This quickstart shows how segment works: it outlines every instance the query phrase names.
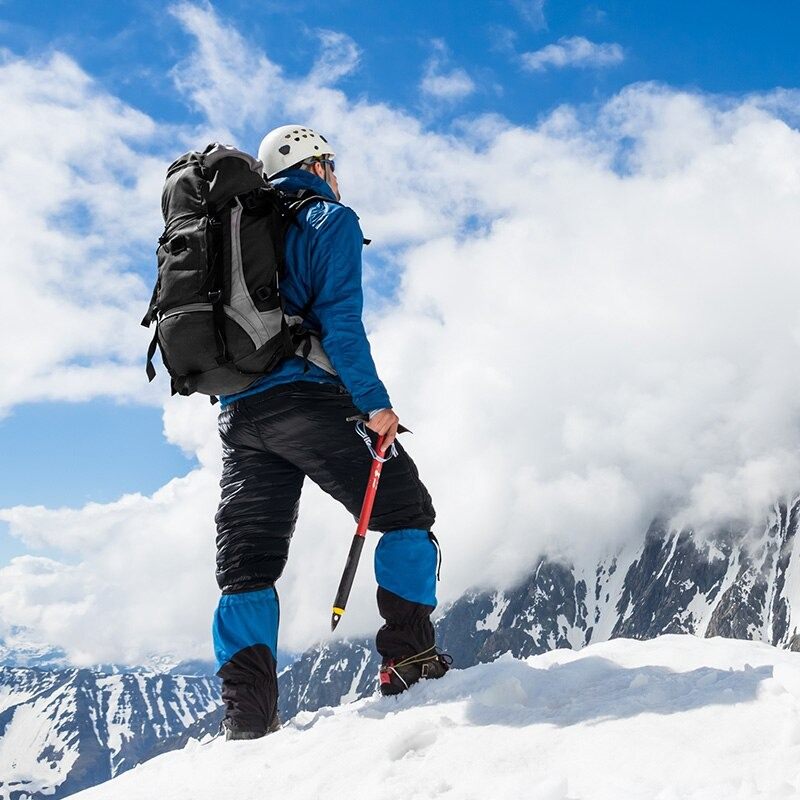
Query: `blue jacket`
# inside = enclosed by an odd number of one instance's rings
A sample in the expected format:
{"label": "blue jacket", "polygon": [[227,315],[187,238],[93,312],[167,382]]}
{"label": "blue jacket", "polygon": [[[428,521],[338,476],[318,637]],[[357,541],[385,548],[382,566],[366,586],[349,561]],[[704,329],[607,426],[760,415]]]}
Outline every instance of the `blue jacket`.
{"label": "blue jacket", "polygon": [[[314,202],[300,212],[300,226],[290,226],[286,240],[286,269],[280,285],[285,313],[299,315],[312,297],[311,311],[304,316],[310,326],[321,333],[321,343],[338,376],[334,376],[296,356],[285,359],[279,366],[247,390],[238,394],[219,397],[222,408],[237,399],[263,391],[278,385],[296,381],[330,382],[342,384],[351,393],[355,405],[364,413],[391,406],[389,397],[377,373],[361,317],[363,304],[361,257],[363,238],[357,215],[348,207],[334,203]],[[293,193],[306,189],[335,201],[332,190],[322,179],[303,170],[291,169],[272,183],[282,190]]]}

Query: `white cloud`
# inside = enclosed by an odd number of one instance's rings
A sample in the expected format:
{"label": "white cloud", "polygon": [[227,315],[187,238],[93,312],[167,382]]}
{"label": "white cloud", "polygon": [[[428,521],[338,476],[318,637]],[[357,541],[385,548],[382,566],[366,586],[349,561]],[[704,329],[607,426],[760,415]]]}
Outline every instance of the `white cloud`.
{"label": "white cloud", "polygon": [[463,68],[444,69],[448,58],[446,44],[441,40],[433,40],[434,53],[426,65],[420,88],[424,94],[441,101],[456,101],[462,99],[475,91],[475,83]]}
{"label": "white cloud", "polygon": [[308,78],[312,81],[324,85],[331,85],[343,77],[354,72],[360,60],[360,50],[354,41],[343,33],[327,30],[320,30],[318,34],[321,45],[321,51]]}
{"label": "white cloud", "polygon": [[272,104],[278,100],[285,85],[280,67],[252,47],[237,30],[222,25],[210,6],[182,2],[170,7],[170,11],[189,33],[195,37],[196,46],[187,59],[176,65],[172,72],[172,77],[177,87],[204,116],[207,123],[208,138],[229,142],[236,139],[232,132],[247,124],[263,126]]}
{"label": "white cloud", "polygon": [[520,57],[524,68],[533,71],[544,71],[550,68],[558,68],[574,67],[585,68],[590,67],[599,68],[617,65],[624,60],[624,50],[618,43],[595,43],[581,36],[559,38],[557,43],[548,45],[541,49],[533,52],[523,53]]}
{"label": "white cloud", "polygon": [[140,384],[142,354],[148,340],[134,319],[146,305],[148,289],[135,270],[152,259],[152,242],[158,234],[157,198],[163,166],[147,152],[162,134],[150,118],[101,91],[75,63],[59,53],[33,62],[4,54],[0,59],[0,105],[3,109],[3,124],[0,130],[0,172],[3,176],[0,211],[7,232],[2,253],[3,290],[0,294],[0,335],[5,343],[2,356],[3,380],[0,389],[0,416],[15,403],[44,399],[84,399],[96,395],[127,396]]}
{"label": "white cloud", "polygon": [[474,82],[463,69],[457,68],[445,73],[438,73],[433,70],[427,71],[421,83],[421,90],[426,94],[441,100],[456,100],[464,98],[473,92],[475,88]]}
{"label": "white cloud", "polygon": [[[265,126],[300,118],[326,132],[336,147],[342,189],[375,242],[366,252],[367,277],[375,278],[377,255],[401,275],[398,299],[374,311],[369,320],[375,356],[400,415],[415,432],[407,442],[434,497],[444,554],[442,597],[451,599],[472,583],[512,582],[543,552],[586,554],[642,532],[652,514],[669,507],[698,525],[726,517],[759,520],[773,499],[798,489],[800,373],[792,368],[800,347],[799,276],[794,261],[796,220],[800,211],[800,134],[782,120],[800,108],[793,94],[721,100],[650,85],[631,86],[592,113],[563,107],[534,127],[516,126],[496,116],[473,119],[450,135],[429,132],[410,114],[302,78],[292,81],[207,9],[183,8],[200,41],[189,61],[195,74],[175,76],[218,126],[231,110],[236,137],[257,139]],[[0,619],[37,628],[49,640],[87,659],[135,658],[163,648],[188,656],[208,651],[208,615],[217,597],[213,579],[213,519],[220,461],[213,411],[203,398],[173,398],[165,403],[166,438],[199,455],[201,467],[156,493],[78,509],[15,508],[0,514],[32,546],[64,547],[65,563],[18,560],[0,574]],[[335,503],[308,486],[286,574],[280,584],[284,647],[301,648],[323,636],[353,522]],[[366,553],[343,633],[369,632],[376,624],[369,561]],[[278,77],[277,83],[241,82],[240,62]],[[125,285],[122,277],[109,268],[109,286]],[[238,62],[218,56],[239,49]]]}
{"label": "white cloud", "polygon": [[547,22],[544,9],[547,0],[513,0],[513,3],[525,21],[535,30],[547,29]]}

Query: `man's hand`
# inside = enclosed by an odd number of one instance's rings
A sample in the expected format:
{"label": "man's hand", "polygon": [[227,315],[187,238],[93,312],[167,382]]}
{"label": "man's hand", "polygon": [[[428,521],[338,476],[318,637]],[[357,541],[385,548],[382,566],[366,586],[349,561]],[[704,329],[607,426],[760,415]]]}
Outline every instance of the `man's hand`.
{"label": "man's hand", "polygon": [[385,409],[380,411],[370,420],[366,424],[369,429],[378,434],[386,437],[384,441],[384,453],[393,442],[396,436],[399,423],[399,418],[392,409]]}

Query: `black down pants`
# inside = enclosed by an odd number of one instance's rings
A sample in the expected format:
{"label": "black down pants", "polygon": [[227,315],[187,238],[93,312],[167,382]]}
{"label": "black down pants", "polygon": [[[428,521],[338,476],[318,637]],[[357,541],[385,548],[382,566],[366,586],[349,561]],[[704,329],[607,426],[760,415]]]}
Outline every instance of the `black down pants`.
{"label": "black down pants", "polygon": [[[302,485],[306,475],[358,517],[369,475],[371,455],[347,418],[359,413],[347,391],[333,384],[293,382],[238,400],[220,412],[219,429],[223,445],[221,499],[217,515],[217,581],[223,593],[215,616],[214,640],[229,725],[245,729],[267,729],[277,701],[275,658],[277,646],[278,608],[274,585],[284,569],[297,517]],[[386,623],[377,634],[376,645],[384,658],[402,658],[433,646],[433,630],[429,617],[435,603],[427,590],[414,600],[414,570],[433,581],[437,553],[427,534],[436,518],[432,502],[413,462],[398,441],[397,455],[384,464],[369,529],[386,533],[387,565],[383,567],[387,580],[378,582],[378,608]],[[406,571],[411,570],[410,592],[403,591]]]}

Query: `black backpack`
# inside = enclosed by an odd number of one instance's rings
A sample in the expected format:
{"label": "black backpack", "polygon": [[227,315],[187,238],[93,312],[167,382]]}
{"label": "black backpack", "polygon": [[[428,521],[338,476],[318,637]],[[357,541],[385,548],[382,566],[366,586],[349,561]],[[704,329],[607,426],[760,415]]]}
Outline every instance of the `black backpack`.
{"label": "black backpack", "polygon": [[214,142],[203,151],[184,154],[169,167],[162,197],[162,211],[166,227],[157,248],[158,276],[149,308],[141,324],[148,328],[154,321],[157,328],[148,350],[146,372],[151,382],[156,374],[152,361],[157,345],[171,378],[172,394],[188,395],[197,392],[213,396],[241,392],[275,367],[285,357],[296,353],[308,356],[314,346],[313,362],[333,372],[313,333],[303,325],[302,316],[285,317],[279,291],[279,276],[283,269],[284,239],[288,227],[302,207],[320,198],[312,194],[289,199],[265,182],[259,161],[232,147]]}

